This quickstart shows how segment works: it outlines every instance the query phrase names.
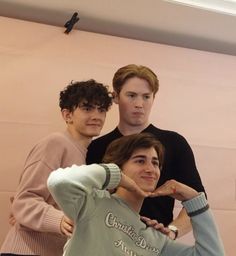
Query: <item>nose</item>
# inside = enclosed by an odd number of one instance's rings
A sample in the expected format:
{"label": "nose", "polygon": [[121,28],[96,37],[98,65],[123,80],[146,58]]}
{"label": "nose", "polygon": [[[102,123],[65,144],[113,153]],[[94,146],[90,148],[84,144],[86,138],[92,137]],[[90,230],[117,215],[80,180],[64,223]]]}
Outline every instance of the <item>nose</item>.
{"label": "nose", "polygon": [[151,172],[155,171],[156,168],[155,167],[153,164],[154,163],[148,162],[147,162],[145,166],[145,171],[147,172]]}
{"label": "nose", "polygon": [[151,162],[147,162],[145,166],[145,172],[149,174],[156,175],[160,176],[158,175],[160,175],[160,171],[159,167],[155,165]]}
{"label": "nose", "polygon": [[142,97],[137,97],[135,100],[135,107],[138,108],[142,108],[143,106],[143,101]]}
{"label": "nose", "polygon": [[96,109],[95,107],[91,113],[91,117],[94,119],[103,119],[106,114],[106,113],[101,111],[100,109],[96,107]]}

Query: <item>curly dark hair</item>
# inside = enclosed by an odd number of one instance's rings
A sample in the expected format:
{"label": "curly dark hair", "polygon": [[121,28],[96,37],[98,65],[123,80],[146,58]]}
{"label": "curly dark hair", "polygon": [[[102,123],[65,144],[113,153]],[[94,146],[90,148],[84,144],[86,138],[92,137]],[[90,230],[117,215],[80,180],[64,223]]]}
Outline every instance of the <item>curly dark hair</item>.
{"label": "curly dark hair", "polygon": [[149,133],[142,133],[138,134],[135,134],[121,137],[111,142],[107,148],[102,162],[105,163],[115,163],[121,168],[125,162],[127,162],[130,158],[135,150],[143,148],[147,149],[148,148],[154,147],[157,153],[159,162],[159,168],[161,169],[163,164],[164,158],[164,146],[157,140],[155,136]]}
{"label": "curly dark hair", "polygon": [[101,83],[99,83],[92,79],[89,79],[91,80],[76,82],[72,82],[60,92],[59,105],[61,109],[67,109],[72,112],[73,111],[82,103],[85,103],[89,105],[95,105],[106,110],[108,110],[112,104],[112,96],[110,92],[108,91],[108,87]]}

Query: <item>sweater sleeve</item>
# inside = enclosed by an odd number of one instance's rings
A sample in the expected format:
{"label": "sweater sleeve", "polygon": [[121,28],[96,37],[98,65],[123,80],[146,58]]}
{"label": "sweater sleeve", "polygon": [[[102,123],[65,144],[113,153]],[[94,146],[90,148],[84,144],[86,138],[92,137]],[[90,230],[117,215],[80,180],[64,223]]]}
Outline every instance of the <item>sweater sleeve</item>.
{"label": "sweater sleeve", "polygon": [[188,214],[191,218],[192,228],[193,226],[193,232],[195,240],[195,244],[192,246],[188,246],[168,239],[165,246],[163,250],[163,256],[170,256],[174,255],[179,256],[225,256],[223,245],[212,214],[210,210],[206,199],[204,193],[200,193],[198,196],[190,200],[186,201],[182,203]]}
{"label": "sweater sleeve", "polygon": [[80,166],[74,165],[72,167],[63,169],[61,168],[51,173],[48,179],[48,188],[55,200],[68,217],[75,219],[78,217],[85,206],[88,200],[92,198],[87,195],[91,195],[94,189],[102,190],[100,189],[112,189],[118,186],[120,182],[121,176],[120,170],[118,166],[114,164],[93,164],[91,165],[84,165]]}
{"label": "sweater sleeve", "polygon": [[36,161],[26,168],[23,174],[14,199],[12,206],[12,211],[18,223],[26,227],[36,231],[45,232],[60,233],[60,226],[61,220],[63,216],[63,212],[57,209],[56,205],[51,196],[47,188],[47,179],[49,174],[52,170],[42,161]]}
{"label": "sweater sleeve", "polygon": [[[172,178],[193,188],[199,192],[205,192],[205,190],[201,180],[201,178],[197,169],[197,168],[194,155],[192,150],[189,144],[185,138],[181,135],[175,132],[172,132],[170,137],[171,139],[169,143],[170,148],[168,153],[172,152],[173,156],[172,165],[170,161],[168,164],[171,164],[172,174]],[[165,160],[168,162],[168,159]]]}

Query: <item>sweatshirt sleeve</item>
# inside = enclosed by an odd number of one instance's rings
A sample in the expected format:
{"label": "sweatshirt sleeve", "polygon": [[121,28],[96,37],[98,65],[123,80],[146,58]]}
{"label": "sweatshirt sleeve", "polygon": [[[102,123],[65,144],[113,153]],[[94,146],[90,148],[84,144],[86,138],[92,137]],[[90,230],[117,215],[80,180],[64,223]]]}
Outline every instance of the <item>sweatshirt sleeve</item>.
{"label": "sweatshirt sleeve", "polygon": [[95,189],[101,190],[104,189],[112,189],[118,186],[120,182],[121,177],[121,173],[119,167],[114,164],[93,164],[89,165],[84,165],[80,166],[74,165],[70,167],[64,169],[60,168],[57,170],[52,172],[49,177],[47,182],[49,190],[53,197],[60,207],[65,213],[69,218],[76,219],[79,214],[85,206],[89,197]]}
{"label": "sweatshirt sleeve", "polygon": [[170,256],[174,255],[179,256],[225,256],[223,245],[212,214],[210,210],[204,193],[202,192],[196,197],[190,200],[182,202],[183,205],[191,219],[193,229],[193,233],[195,240],[195,244],[192,246],[190,246],[168,239],[165,246],[163,250],[163,256]]}

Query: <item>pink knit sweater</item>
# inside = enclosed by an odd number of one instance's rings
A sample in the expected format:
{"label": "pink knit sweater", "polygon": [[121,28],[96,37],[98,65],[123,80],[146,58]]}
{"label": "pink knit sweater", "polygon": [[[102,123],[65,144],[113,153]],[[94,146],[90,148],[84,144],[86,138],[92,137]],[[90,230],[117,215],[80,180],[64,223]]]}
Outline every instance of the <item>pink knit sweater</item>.
{"label": "pink knit sweater", "polygon": [[64,213],[58,207],[47,189],[47,180],[50,173],[60,167],[67,167],[73,164],[81,165],[85,163],[85,159],[87,150],[74,140],[68,132],[62,133],[53,133],[36,144],[27,157],[23,172],[21,176],[19,185],[16,192],[12,206],[12,212],[15,217],[17,222],[9,231],[1,248],[0,253],[9,253],[48,256],[61,256],[63,251],[63,247],[66,241],[66,237],[60,233],[60,223]]}

